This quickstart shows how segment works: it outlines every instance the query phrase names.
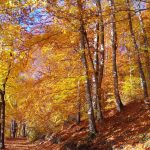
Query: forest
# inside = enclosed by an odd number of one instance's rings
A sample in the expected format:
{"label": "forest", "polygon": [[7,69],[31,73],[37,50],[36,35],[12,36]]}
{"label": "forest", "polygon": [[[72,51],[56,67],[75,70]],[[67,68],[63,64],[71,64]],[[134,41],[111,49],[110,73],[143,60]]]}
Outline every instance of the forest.
{"label": "forest", "polygon": [[150,0],[0,0],[0,149],[13,150],[150,150],[150,15]]}

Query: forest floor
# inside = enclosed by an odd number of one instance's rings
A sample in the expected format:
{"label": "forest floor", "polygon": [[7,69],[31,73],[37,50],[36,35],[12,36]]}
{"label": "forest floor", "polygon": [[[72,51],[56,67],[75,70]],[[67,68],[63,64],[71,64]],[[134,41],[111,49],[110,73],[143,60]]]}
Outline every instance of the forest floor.
{"label": "forest floor", "polygon": [[98,132],[96,137],[91,138],[88,133],[87,121],[82,121],[80,125],[72,124],[66,127],[57,133],[52,134],[47,140],[39,141],[35,143],[31,144],[25,140],[7,140],[6,145],[7,150],[29,150],[27,149],[36,150],[150,150],[150,109],[146,108],[143,102],[133,102],[125,106],[124,110],[119,114],[115,109],[110,111],[104,112],[105,118],[103,124],[99,126],[97,122]]}
{"label": "forest floor", "polygon": [[6,148],[4,149],[9,150],[32,150],[32,148],[36,146],[36,145],[27,141],[27,139],[23,138],[18,138],[14,139],[6,139],[6,143],[5,146]]}

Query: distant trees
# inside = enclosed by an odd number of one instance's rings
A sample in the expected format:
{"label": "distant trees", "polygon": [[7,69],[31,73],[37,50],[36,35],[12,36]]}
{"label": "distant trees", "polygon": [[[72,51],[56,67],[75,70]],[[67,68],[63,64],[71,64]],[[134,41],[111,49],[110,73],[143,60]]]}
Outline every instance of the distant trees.
{"label": "distant trees", "polygon": [[17,126],[18,126],[16,121],[15,120],[11,120],[11,126],[10,130],[11,134],[10,132],[12,138],[15,138],[17,135]]}

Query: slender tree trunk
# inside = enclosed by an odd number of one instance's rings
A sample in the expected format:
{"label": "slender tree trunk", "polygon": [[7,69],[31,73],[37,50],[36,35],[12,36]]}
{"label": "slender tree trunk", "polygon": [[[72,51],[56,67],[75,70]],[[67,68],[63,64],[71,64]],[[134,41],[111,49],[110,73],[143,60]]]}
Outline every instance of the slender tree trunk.
{"label": "slender tree trunk", "polygon": [[77,118],[76,121],[77,119],[77,124],[80,124],[81,120],[81,103],[80,90],[80,83],[78,80],[78,82],[77,85],[78,83],[77,88]]}
{"label": "slender tree trunk", "polygon": [[1,117],[0,115],[1,123],[1,131],[0,132],[1,136],[0,137],[1,137],[0,142],[0,149],[4,149],[5,147],[4,141],[5,137],[5,101],[4,96],[5,98],[5,93],[3,90],[1,93]]}
{"label": "slender tree trunk", "polygon": [[21,137],[22,136],[22,132],[23,124],[21,121],[19,121],[17,127],[18,133],[18,137]]}
{"label": "slender tree trunk", "polygon": [[13,138],[17,137],[17,124],[15,120],[12,120],[11,123],[11,137]]}
{"label": "slender tree trunk", "polygon": [[116,24],[115,7],[114,0],[109,0],[110,5],[111,9],[111,34],[112,50],[112,56],[113,66],[113,70],[114,86],[114,92],[117,106],[117,110],[120,112],[123,108],[123,104],[121,100],[119,91],[118,82],[118,75],[117,68],[116,59],[117,43],[117,37]]}
{"label": "slender tree trunk", "polygon": [[[2,92],[4,91],[0,90],[0,117],[1,119],[2,107],[2,96],[3,98],[2,94],[4,94]],[[2,147],[2,143],[1,130],[2,121],[0,121],[0,150]]]}
{"label": "slender tree trunk", "polygon": [[101,89],[102,83],[103,74],[104,64],[104,29],[102,13],[101,6],[101,2],[102,1],[98,0],[96,2],[97,7],[97,11],[98,19],[96,26],[95,42],[94,46],[95,50],[94,55],[94,61],[93,59],[94,64],[95,74],[93,76],[93,84],[94,82],[93,89],[93,99],[96,103],[96,110],[97,120],[99,120],[101,124],[103,117],[101,107],[101,93],[102,87]]}
{"label": "slender tree trunk", "polygon": [[[150,89],[150,60],[148,48],[149,46],[148,39],[146,31],[143,20],[142,15],[139,7],[139,10],[138,15],[141,29],[142,35],[143,33],[144,43],[144,54],[145,64],[146,72],[147,78],[146,76],[147,82],[148,89]],[[140,3],[142,2],[139,2],[139,6],[140,8]]]}
{"label": "slender tree trunk", "polygon": [[98,86],[97,88],[97,82],[96,82],[98,75],[98,48],[99,38],[99,34],[97,33],[99,30],[99,23],[96,23],[95,31],[94,40],[94,54],[93,59],[94,69],[92,77],[93,92],[93,98],[94,108],[96,111],[96,115],[97,113],[97,94],[98,96],[97,90]]}
{"label": "slender tree trunk", "polygon": [[98,92],[99,90],[98,97],[100,102],[97,103],[99,103],[100,111],[99,118],[98,118],[100,121],[103,120],[103,116],[101,110],[101,106],[102,96],[101,98],[102,92],[102,83],[104,71],[104,66],[105,52],[105,48],[104,33],[104,25],[102,13],[102,7],[101,0],[97,0],[97,5],[99,20],[99,37],[98,41],[100,38],[100,44],[98,46],[98,51],[100,55],[99,58],[99,64],[98,62],[99,68],[98,77],[97,81],[98,79],[97,83],[98,81]]}
{"label": "slender tree trunk", "polygon": [[101,122],[100,123],[103,121],[103,117],[101,109],[101,105],[100,101],[101,99],[99,95],[100,94],[99,90],[98,86],[99,88],[98,83],[98,76],[94,75],[93,76],[93,102],[95,103],[96,115],[97,120]]}
{"label": "slender tree trunk", "polygon": [[148,79],[150,82],[150,61],[148,49],[149,43],[148,45],[148,40],[147,35],[144,24],[142,16],[140,10],[138,14],[140,24],[141,30],[143,34],[144,40],[144,55],[146,67],[146,70],[148,74]]}
{"label": "slender tree trunk", "polygon": [[25,137],[26,137],[26,124],[24,122],[22,125],[22,136]]}
{"label": "slender tree trunk", "polygon": [[92,102],[91,91],[90,86],[90,82],[88,74],[87,61],[85,56],[85,52],[83,55],[82,53],[82,62],[85,69],[85,77],[86,75],[85,84],[86,98],[88,106],[89,125],[89,128],[90,132],[96,133],[96,126],[95,122],[94,113]]}
{"label": "slender tree trunk", "polygon": [[88,65],[85,52],[85,42],[86,38],[85,40],[84,24],[82,16],[83,12],[82,4],[81,0],[77,0],[78,7],[80,18],[80,45],[80,49],[82,50],[80,50],[82,54],[81,53],[81,58],[85,72],[85,78],[86,76],[85,83],[86,98],[88,106],[88,110],[89,126],[89,130],[91,133],[95,133],[97,132],[96,130],[96,126],[95,122],[94,113],[92,102],[91,91],[90,82],[89,75],[88,70],[89,72]]}
{"label": "slender tree trunk", "polygon": [[143,69],[142,63],[141,61],[139,48],[137,44],[133,28],[132,20],[131,15],[130,8],[130,4],[129,0],[126,0],[126,2],[128,10],[128,15],[129,23],[130,33],[132,37],[132,39],[134,46],[136,57],[137,65],[138,63],[139,72],[142,82],[144,97],[144,101],[147,102],[148,100],[148,92],[147,83],[145,77],[145,75]]}
{"label": "slender tree trunk", "polygon": [[[89,124],[89,128],[90,132],[95,133],[96,133],[96,126],[95,122],[94,113],[92,102],[91,91],[90,86],[90,82],[88,73],[88,69],[86,57],[84,52],[83,51],[82,58],[81,57],[83,65],[84,66],[86,79],[85,80],[85,84],[86,98],[88,106],[88,110]],[[81,48],[82,50],[82,45]]]}
{"label": "slender tree trunk", "polygon": [[[1,128],[0,133],[1,134],[0,137],[1,137],[0,142],[0,149],[4,149],[5,147],[5,100],[6,88],[6,84],[8,80],[9,75],[11,70],[11,62],[9,62],[7,75],[6,76],[4,81],[2,85],[2,91],[0,88],[1,98],[1,106],[2,104],[1,109],[1,117],[0,115],[1,123],[1,127],[0,130]],[[10,52],[10,57],[12,57],[12,55]]]}
{"label": "slender tree trunk", "polygon": [[104,68],[105,53],[105,48],[104,33],[104,25],[102,13],[101,2],[101,0],[97,0],[98,13],[99,17],[99,28],[100,34],[99,32],[100,36],[99,37],[100,41],[100,45],[98,47],[98,52],[100,53],[99,64],[99,76],[98,78],[100,89],[101,90],[103,76]]}
{"label": "slender tree trunk", "polygon": [[99,88],[98,78],[99,72],[99,60],[98,55],[99,39],[99,19],[98,22],[96,25],[96,31],[94,41],[94,50],[95,48],[93,62],[94,66],[93,79],[93,102],[95,103],[96,117],[99,122],[100,120],[100,124],[101,123],[103,119],[103,115],[102,114],[100,100],[101,100]]}

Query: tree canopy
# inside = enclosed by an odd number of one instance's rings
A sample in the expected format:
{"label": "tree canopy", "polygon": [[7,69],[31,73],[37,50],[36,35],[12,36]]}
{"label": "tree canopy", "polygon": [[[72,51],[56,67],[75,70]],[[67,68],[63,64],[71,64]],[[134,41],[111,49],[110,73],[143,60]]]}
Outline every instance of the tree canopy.
{"label": "tree canopy", "polygon": [[32,127],[39,133],[45,134],[57,131],[71,118],[71,122],[75,118],[78,124],[82,120],[89,120],[89,132],[96,135],[97,131],[96,122],[100,127],[105,121],[105,117],[104,112],[116,108],[119,112],[126,111],[126,105],[132,101],[142,100],[145,107],[149,107],[150,102],[149,98],[150,88],[150,61],[149,57],[150,49],[150,10],[150,2],[147,0],[136,1],[136,0],[68,0],[49,0],[45,1],[37,0],[0,0],[0,89],[1,99],[0,103],[1,115],[1,136],[2,147],[4,147],[3,132],[8,138],[11,120],[14,120],[21,124],[26,124],[29,131]]}

